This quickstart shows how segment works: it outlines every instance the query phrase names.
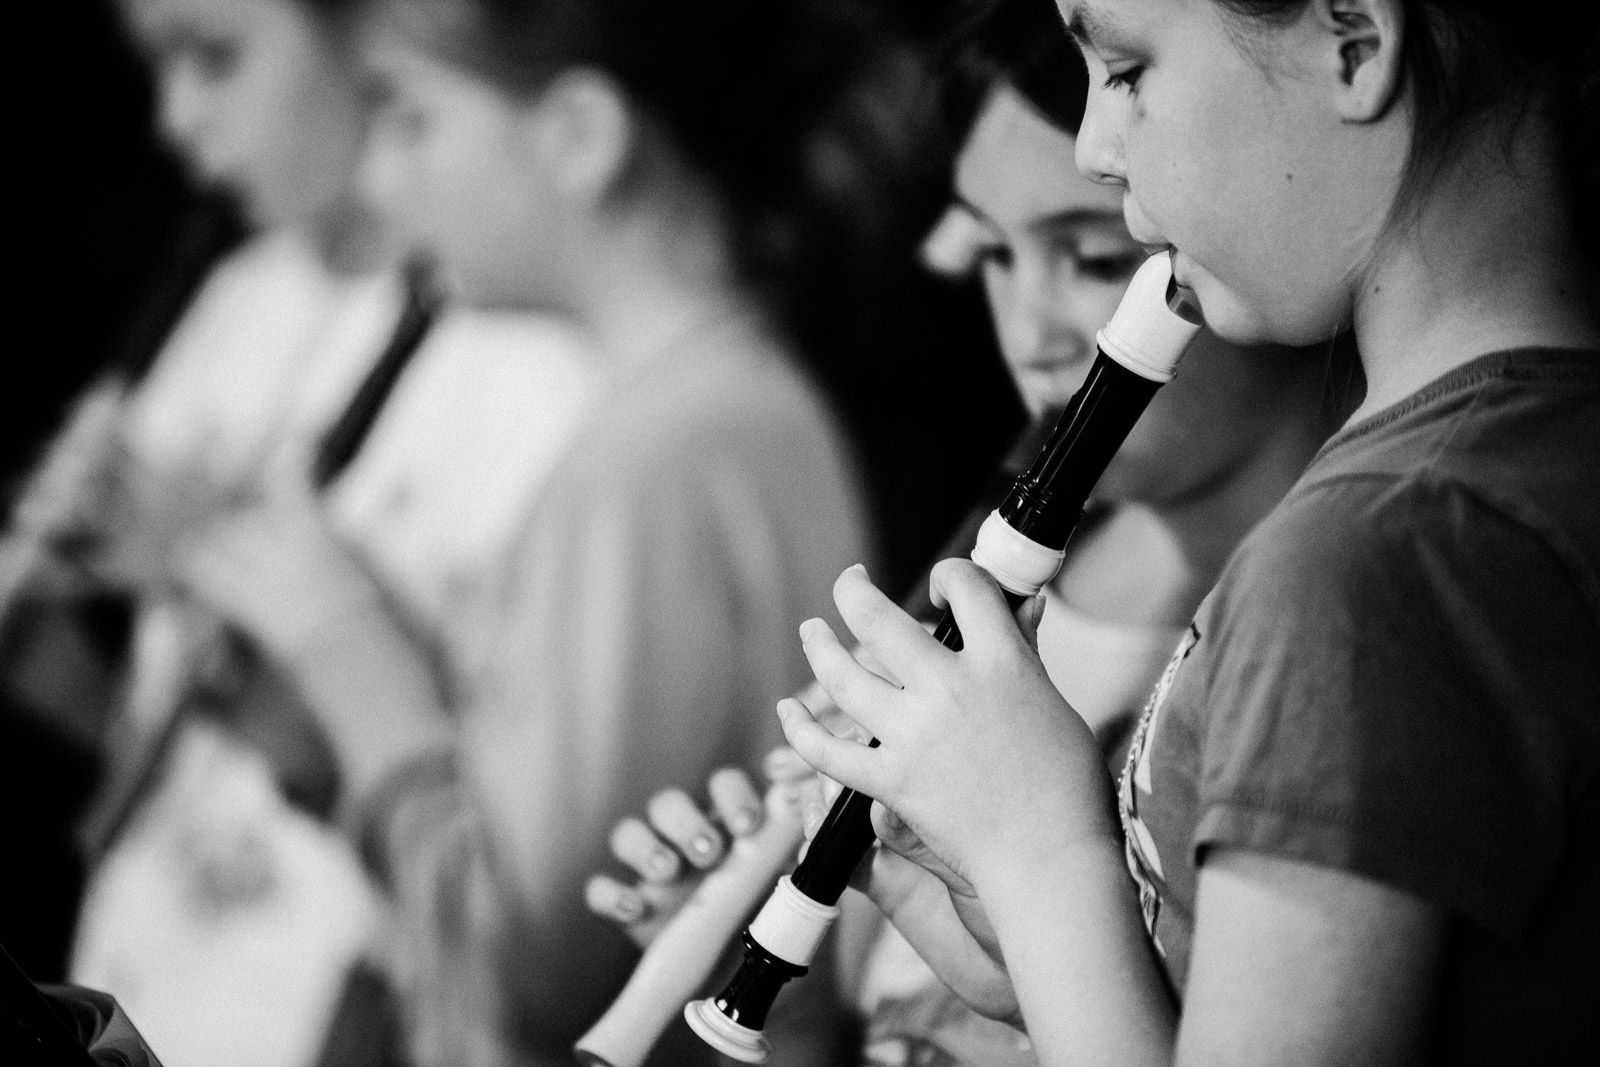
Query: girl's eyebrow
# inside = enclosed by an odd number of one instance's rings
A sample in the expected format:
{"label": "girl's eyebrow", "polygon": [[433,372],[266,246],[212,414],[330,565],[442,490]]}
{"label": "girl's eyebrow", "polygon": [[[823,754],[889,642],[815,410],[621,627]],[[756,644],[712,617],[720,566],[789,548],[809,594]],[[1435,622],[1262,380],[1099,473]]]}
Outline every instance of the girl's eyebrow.
{"label": "girl's eyebrow", "polygon": [[1044,234],[1069,232],[1075,234],[1094,227],[1111,226],[1124,233],[1122,211],[1100,208],[1077,207],[1065,209],[1035,220],[1028,227],[1033,231]]}
{"label": "girl's eyebrow", "polygon": [[[1075,231],[1089,226],[1104,225],[1120,225],[1123,217],[1120,211],[1086,207],[1071,207],[1033,220],[1027,224],[1027,229],[1041,233],[1056,231]],[[981,209],[959,193],[952,195],[952,206],[968,214],[983,225],[998,230],[999,226]]]}
{"label": "girl's eyebrow", "polygon": [[1092,48],[1109,44],[1117,37],[1115,22],[1104,14],[1095,11],[1082,4],[1078,4],[1065,24],[1067,32],[1082,45]]}
{"label": "girl's eyebrow", "polygon": [[989,216],[957,191],[952,197],[952,202],[954,206],[965,212],[984,225],[995,229],[999,228]]}

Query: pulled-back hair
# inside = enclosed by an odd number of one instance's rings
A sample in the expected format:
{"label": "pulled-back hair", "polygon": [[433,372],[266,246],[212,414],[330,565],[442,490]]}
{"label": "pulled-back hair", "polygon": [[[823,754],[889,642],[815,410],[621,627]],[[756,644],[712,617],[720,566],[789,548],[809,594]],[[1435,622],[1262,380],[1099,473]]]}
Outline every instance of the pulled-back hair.
{"label": "pulled-back hair", "polygon": [[[1600,66],[1600,5],[1582,0],[1403,0],[1407,23],[1402,60],[1414,103],[1413,144],[1399,204],[1405,211],[1425,191],[1461,136],[1476,120],[1497,109],[1546,101],[1557,109],[1556,119],[1572,193],[1578,237],[1592,256],[1600,255]],[[1308,0],[1213,0],[1245,24],[1282,24],[1300,14]]]}
{"label": "pulled-back hair", "polygon": [[940,81],[940,109],[951,136],[957,141],[965,140],[989,96],[1000,86],[1012,87],[1053,124],[1074,137],[1079,132],[1087,102],[1087,73],[1081,54],[1064,29],[1050,0],[968,0],[959,4],[935,56],[935,69]]}
{"label": "pulled-back hair", "polygon": [[[859,457],[880,539],[887,589],[909,582],[1006,440],[1008,390],[1001,364],[979,367],[959,343],[988,341],[980,303],[931,292],[914,251],[946,202],[951,151],[940,131],[923,52],[878,0],[366,0],[376,15],[445,61],[516,97],[534,98],[561,70],[588,67],[610,76],[650,129],[642,151],[670,152],[672,166],[690,175],[718,206],[737,278],[791,342],[799,362],[832,400]],[[629,166],[619,196],[649,191],[648,162]],[[965,416],[965,439],[914,430]]]}
{"label": "pulled-back hair", "polygon": [[[593,67],[614,80],[646,125],[639,155],[659,141],[722,209],[735,270],[788,328],[809,320],[823,275],[849,271],[845,249],[867,256],[901,213],[895,202],[908,169],[917,167],[918,131],[906,116],[919,103],[916,63],[869,17],[870,5],[839,0],[501,0],[370,0],[416,41],[513,96],[532,97],[565,68]],[[623,177],[618,196],[647,187],[651,159],[633,159]]]}

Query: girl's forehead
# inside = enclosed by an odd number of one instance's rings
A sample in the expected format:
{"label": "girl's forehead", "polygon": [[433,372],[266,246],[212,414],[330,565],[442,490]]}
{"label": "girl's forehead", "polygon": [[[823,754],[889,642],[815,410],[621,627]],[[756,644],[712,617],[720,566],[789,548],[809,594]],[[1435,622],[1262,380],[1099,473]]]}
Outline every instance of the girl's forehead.
{"label": "girl's forehead", "polygon": [[1169,20],[1178,11],[1210,0],[1056,0],[1065,30],[1083,46],[1096,49],[1115,48],[1126,45],[1137,32],[1153,24]]}
{"label": "girl's forehead", "polygon": [[1103,43],[1117,25],[1116,5],[1112,3],[1094,3],[1089,0],[1060,0],[1058,5],[1064,25],[1070,34],[1082,43],[1092,46]]}
{"label": "girl's forehead", "polygon": [[130,28],[147,43],[168,47],[178,47],[199,39],[218,37],[239,38],[258,32],[265,26],[281,25],[287,16],[299,13],[290,0],[124,0],[123,8],[128,14]]}
{"label": "girl's forehead", "polygon": [[1108,217],[1121,224],[1121,190],[1094,183],[1080,173],[1075,164],[1076,137],[1051,123],[1013,87],[1001,85],[991,94],[956,162],[955,187],[961,199],[995,222],[1028,223],[1069,213],[1095,218]]}

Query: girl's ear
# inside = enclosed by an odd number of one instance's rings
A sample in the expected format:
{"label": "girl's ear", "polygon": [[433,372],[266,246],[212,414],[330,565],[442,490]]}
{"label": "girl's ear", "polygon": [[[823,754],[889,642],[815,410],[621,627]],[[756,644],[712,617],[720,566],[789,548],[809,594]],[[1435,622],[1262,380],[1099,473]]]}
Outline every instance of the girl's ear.
{"label": "girl's ear", "polygon": [[609,194],[627,166],[638,132],[629,100],[609,74],[590,68],[577,68],[560,73],[540,94],[538,103],[528,116],[531,149],[537,154],[542,169],[560,193],[585,206],[598,205]]}
{"label": "girl's ear", "polygon": [[1402,45],[1406,27],[1403,0],[1314,0],[1313,4],[1327,50],[1327,60],[1336,74],[1335,103],[1343,120],[1350,123],[1368,123],[1383,118],[1399,96],[1403,83]]}

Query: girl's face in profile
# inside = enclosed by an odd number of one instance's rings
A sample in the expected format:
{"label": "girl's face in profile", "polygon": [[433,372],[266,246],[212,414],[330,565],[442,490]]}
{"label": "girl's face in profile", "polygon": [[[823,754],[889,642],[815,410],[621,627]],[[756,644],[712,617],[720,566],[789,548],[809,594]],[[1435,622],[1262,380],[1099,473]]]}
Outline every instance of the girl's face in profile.
{"label": "girl's face in profile", "polygon": [[1345,122],[1336,104],[1342,54],[1312,3],[1282,26],[1243,26],[1210,0],[1059,0],[1060,12],[1084,51],[1092,83],[1076,159],[1085,175],[1125,190],[1125,219],[1134,238],[1153,248],[1171,246],[1177,278],[1196,292],[1209,326],[1228,340],[1306,345],[1327,338],[1349,319],[1356,286],[1386,220],[1405,150],[1391,138],[1374,143],[1362,125]]}
{"label": "girl's face in profile", "polygon": [[201,180],[236,193],[255,224],[268,227],[309,225],[345,202],[365,126],[365,110],[353,66],[331,30],[294,0],[123,0],[133,38],[153,64],[162,132],[177,146]]}
{"label": "girl's face in profile", "polygon": [[446,63],[405,34],[380,22],[369,28],[360,51],[377,108],[359,172],[362,191],[408,244],[431,252],[463,302],[480,306],[541,307],[557,304],[552,263],[560,250],[553,224],[558,215],[531,105],[511,100],[482,79]]}

